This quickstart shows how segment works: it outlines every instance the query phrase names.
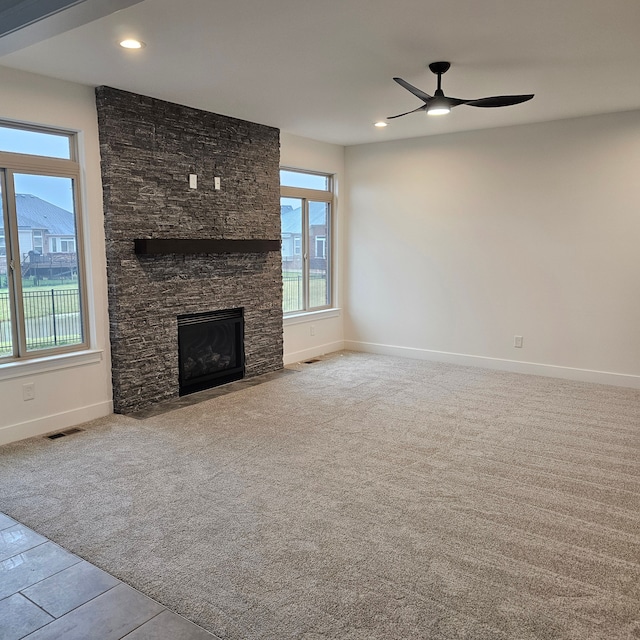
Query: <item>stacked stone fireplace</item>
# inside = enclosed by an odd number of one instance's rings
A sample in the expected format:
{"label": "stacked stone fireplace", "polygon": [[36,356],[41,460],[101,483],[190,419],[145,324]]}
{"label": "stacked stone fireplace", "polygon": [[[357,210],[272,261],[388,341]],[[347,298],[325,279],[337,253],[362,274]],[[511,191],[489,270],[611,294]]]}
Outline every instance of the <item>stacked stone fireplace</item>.
{"label": "stacked stone fireplace", "polygon": [[[180,362],[179,319],[239,310],[242,317],[242,376],[251,377],[282,368],[282,299],[281,260],[277,240],[280,236],[279,187],[279,130],[107,87],[99,87],[96,92],[102,163],[114,406],[115,412],[130,413],[197,389],[183,389],[185,371]],[[180,240],[161,249],[147,248],[152,240]],[[189,174],[198,175],[198,189],[189,187]],[[214,188],[214,177],[220,177],[220,191]]]}

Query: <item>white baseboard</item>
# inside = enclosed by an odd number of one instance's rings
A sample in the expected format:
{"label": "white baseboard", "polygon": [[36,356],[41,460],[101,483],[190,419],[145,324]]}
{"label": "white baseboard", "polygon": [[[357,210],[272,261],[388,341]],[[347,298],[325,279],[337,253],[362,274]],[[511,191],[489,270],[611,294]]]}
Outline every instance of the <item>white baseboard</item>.
{"label": "white baseboard", "polygon": [[349,350],[373,353],[456,364],[466,366],[472,366],[512,372],[603,384],[640,389],[640,376],[636,375],[582,369],[545,364],[525,362],[503,359],[397,346],[348,340],[344,340],[344,348]]}
{"label": "white baseboard", "polygon": [[113,413],[113,403],[108,401],[36,419],[0,428],[0,445],[69,428],[79,424],[105,416]]}
{"label": "white baseboard", "polygon": [[329,353],[345,349],[343,340],[333,342],[315,346],[310,348],[294,352],[284,354],[283,360],[285,366],[311,358],[320,356]]}

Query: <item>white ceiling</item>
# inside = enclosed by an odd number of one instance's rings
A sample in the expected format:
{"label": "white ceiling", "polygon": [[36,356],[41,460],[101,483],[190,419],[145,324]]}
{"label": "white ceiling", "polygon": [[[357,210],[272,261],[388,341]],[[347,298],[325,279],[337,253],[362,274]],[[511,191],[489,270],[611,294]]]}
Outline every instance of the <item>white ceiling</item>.
{"label": "white ceiling", "polygon": [[[634,0],[329,0],[147,0],[0,57],[2,65],[96,86],[103,84],[239,118],[274,126],[293,134],[346,145],[556,119],[640,108],[640,2]],[[426,66],[436,60],[450,60],[453,68],[442,78],[445,94],[468,99],[503,94],[536,93],[529,103],[494,110],[458,106],[447,116],[436,118],[417,113],[390,122],[386,129],[374,129],[373,122],[420,106],[420,101],[391,80],[396,75],[432,94],[436,79]],[[148,44],[142,51],[126,51],[116,45],[124,36],[137,37]]]}

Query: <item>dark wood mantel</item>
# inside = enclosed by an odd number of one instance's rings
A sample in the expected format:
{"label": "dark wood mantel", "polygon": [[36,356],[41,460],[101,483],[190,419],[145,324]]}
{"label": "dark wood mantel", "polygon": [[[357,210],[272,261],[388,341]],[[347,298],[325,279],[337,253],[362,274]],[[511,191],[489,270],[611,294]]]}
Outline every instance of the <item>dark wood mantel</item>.
{"label": "dark wood mantel", "polygon": [[223,239],[134,239],[135,253],[139,255],[186,254],[247,253],[261,253],[275,251],[280,251],[280,240],[248,239],[243,240]]}

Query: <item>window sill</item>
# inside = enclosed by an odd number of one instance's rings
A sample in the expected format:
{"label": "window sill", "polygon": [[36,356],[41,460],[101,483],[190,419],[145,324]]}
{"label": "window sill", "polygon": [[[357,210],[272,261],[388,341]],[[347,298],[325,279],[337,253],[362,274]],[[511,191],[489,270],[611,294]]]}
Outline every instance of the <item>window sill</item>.
{"label": "window sill", "polygon": [[331,308],[315,311],[304,312],[283,316],[283,325],[286,326],[298,324],[341,316],[341,308]]}
{"label": "window sill", "polygon": [[23,377],[67,368],[80,366],[101,362],[103,350],[82,350],[84,351],[73,352],[32,359],[8,362],[0,365],[0,380],[4,380]]}

